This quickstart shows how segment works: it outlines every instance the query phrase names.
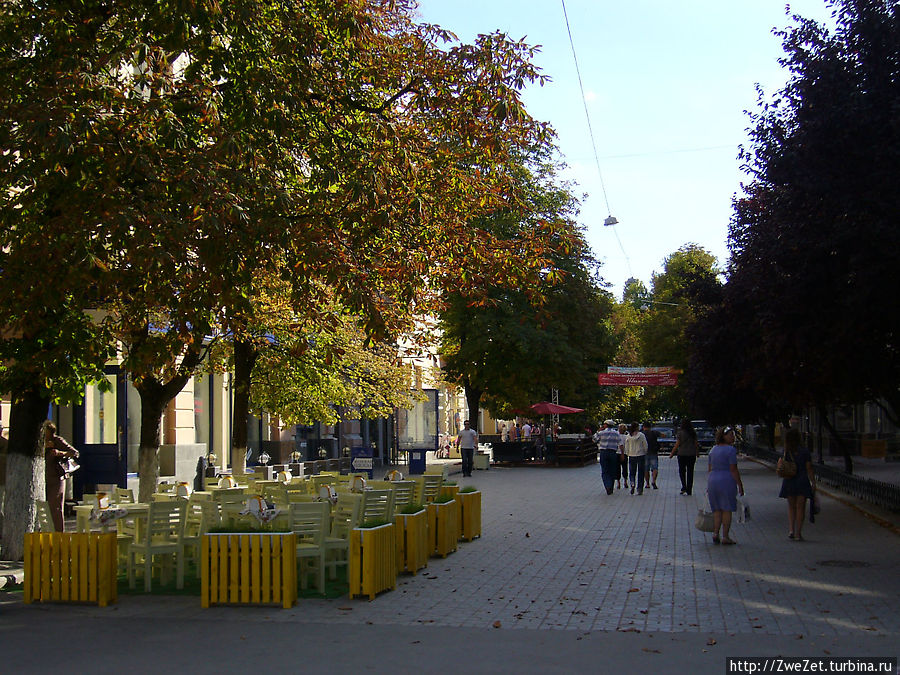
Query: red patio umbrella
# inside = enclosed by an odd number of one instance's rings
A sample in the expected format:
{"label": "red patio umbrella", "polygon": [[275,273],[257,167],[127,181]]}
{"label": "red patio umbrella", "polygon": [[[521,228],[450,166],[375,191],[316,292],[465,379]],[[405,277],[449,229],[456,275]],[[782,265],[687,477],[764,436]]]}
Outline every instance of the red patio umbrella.
{"label": "red patio umbrella", "polygon": [[570,414],[582,412],[585,410],[583,409],[565,406],[546,401],[542,401],[530,406],[530,408],[538,414],[544,415],[563,414]]}

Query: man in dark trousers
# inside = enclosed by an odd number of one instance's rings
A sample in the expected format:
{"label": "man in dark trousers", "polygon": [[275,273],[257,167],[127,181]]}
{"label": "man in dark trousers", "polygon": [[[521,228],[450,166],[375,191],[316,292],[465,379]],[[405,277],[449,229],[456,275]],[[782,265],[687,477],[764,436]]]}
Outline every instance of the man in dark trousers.
{"label": "man in dark trousers", "polygon": [[659,431],[653,430],[650,422],[644,422],[642,431],[647,440],[648,448],[646,457],[645,488],[651,488],[651,473],[652,475],[652,488],[657,490],[659,438]]}
{"label": "man in dark trousers", "polygon": [[464,425],[464,429],[460,431],[456,441],[457,447],[460,450],[462,458],[462,468],[463,476],[471,476],[474,462],[474,453],[478,443],[478,436],[477,432],[471,429],[469,420],[465,420]]}

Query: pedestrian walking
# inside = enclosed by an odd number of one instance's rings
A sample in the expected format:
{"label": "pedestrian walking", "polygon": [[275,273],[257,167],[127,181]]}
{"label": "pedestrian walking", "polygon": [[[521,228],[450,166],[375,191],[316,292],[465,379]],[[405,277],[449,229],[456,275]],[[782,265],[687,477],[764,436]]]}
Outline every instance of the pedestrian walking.
{"label": "pedestrian walking", "polygon": [[635,494],[635,488],[637,488],[637,494],[642,496],[644,488],[645,460],[648,444],[645,436],[640,430],[640,425],[634,421],[629,428],[629,433],[625,443],[625,452],[628,458],[629,478],[631,485],[631,494]]}
{"label": "pedestrian walking", "polygon": [[620,477],[620,464],[618,456],[619,436],[614,420],[606,420],[598,431],[593,435],[592,439],[598,447],[602,478],[607,495],[613,495],[613,483],[618,481]]}
{"label": "pedestrian walking", "polygon": [[647,441],[646,467],[644,476],[645,488],[651,488],[651,476],[652,478],[652,488],[657,490],[659,438],[660,435],[658,431],[652,429],[652,424],[649,422],[644,422],[642,426],[642,431]]}
{"label": "pedestrian walking", "polygon": [[[628,436],[627,426],[623,423],[618,425],[619,442],[618,449],[618,453],[621,477],[624,484],[624,488],[628,490],[627,457],[625,454],[625,441]],[[617,480],[617,488],[620,486]]]}
{"label": "pedestrian walking", "polygon": [[793,427],[786,431],[784,441],[784,456],[786,460],[795,462],[796,472],[793,477],[783,479],[779,497],[787,500],[788,507],[789,527],[788,539],[799,541],[803,541],[802,530],[806,515],[806,500],[814,498],[816,486],[815,475],[809,451],[801,445],[801,434],[797,428]]}
{"label": "pedestrian walking", "polygon": [[744,495],[744,488],[737,465],[737,451],[733,444],[735,437],[733,427],[720,427],[716,433],[716,444],[710,451],[708,459],[708,473],[707,490],[710,507],[713,512],[714,526],[713,543],[731,545],[737,543],[730,538],[730,528],[733,514],[737,508],[736,500],[737,494]]}
{"label": "pedestrian walking", "polygon": [[64,532],[63,503],[67,472],[65,466],[69,459],[77,459],[79,455],[78,451],[57,434],[57,428],[51,421],[45,421],[43,432],[43,438],[45,453],[45,476],[46,498],[49,505],[56,532]]}
{"label": "pedestrian walking", "polygon": [[478,435],[476,431],[470,428],[470,420],[465,420],[463,430],[460,431],[456,441],[457,447],[461,454],[462,460],[462,468],[463,476],[471,476],[474,462],[474,454],[478,441]]}
{"label": "pedestrian walking", "polygon": [[697,435],[690,420],[686,418],[682,421],[676,437],[676,443],[669,456],[673,457],[677,455],[682,495],[691,495],[692,491],[694,475],[694,468],[698,453]]}

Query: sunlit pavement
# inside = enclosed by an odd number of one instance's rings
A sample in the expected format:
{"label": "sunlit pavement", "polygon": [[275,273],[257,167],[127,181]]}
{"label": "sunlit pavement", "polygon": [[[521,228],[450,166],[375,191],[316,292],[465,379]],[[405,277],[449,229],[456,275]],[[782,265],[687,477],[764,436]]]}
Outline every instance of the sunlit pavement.
{"label": "sunlit pavement", "polygon": [[[219,672],[209,660],[198,660],[192,650],[218,638],[225,648],[280,650],[295,643],[313,647],[326,644],[340,653],[307,661],[313,669],[328,663],[391,670],[377,658],[411,650],[427,660],[406,672],[437,672],[435,657],[471,656],[473,672],[499,672],[509,669],[560,672],[590,664],[600,650],[623,666],[667,654],[686,660],[680,665],[712,663],[711,658],[769,653],[897,656],[900,633],[900,536],[846,504],[824,495],[817,522],[805,526],[803,543],[787,539],[786,503],[777,497],[780,482],[768,467],[746,459],[739,463],[751,508],[751,520],[732,526],[736,546],[713,545],[710,535],[694,529],[693,522],[705,491],[706,457],[700,457],[693,496],[680,496],[676,460],[660,459],[659,490],[646,489],[640,497],[619,489],[609,497],[602,488],[599,465],[570,469],[493,467],[470,478],[452,477],[483,491],[483,535],[444,559],[432,558],[424,571],[400,577],[397,590],[379,595],[375,600],[300,600],[293,609],[222,607],[202,610],[198,598],[123,596],[111,610],[86,606],[26,605],[9,597],[0,608],[0,628],[8,638],[24,636],[35,622],[45,630],[78,630],[97,635],[111,667],[129,657],[111,636],[147,634],[177,650],[195,672]],[[545,661],[538,647],[569,652]],[[25,642],[5,640],[14,658]],[[724,661],[716,661],[716,672],[724,672]],[[287,654],[272,658],[290,664]],[[667,659],[669,670],[682,668]]]}

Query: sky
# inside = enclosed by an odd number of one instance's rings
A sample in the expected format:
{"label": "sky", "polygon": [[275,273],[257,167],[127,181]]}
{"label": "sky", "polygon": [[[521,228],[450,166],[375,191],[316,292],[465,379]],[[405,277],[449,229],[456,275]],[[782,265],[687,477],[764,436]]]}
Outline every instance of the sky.
{"label": "sky", "polygon": [[[453,31],[462,42],[472,42],[477,34],[497,30],[542,48],[534,61],[552,81],[543,87],[532,85],[523,96],[529,114],[552,125],[558,134],[557,144],[568,167],[563,176],[576,183],[575,194],[585,194],[578,219],[596,256],[603,264],[601,274],[619,300],[627,278],[635,277],[651,288],[652,274],[661,272],[666,257],[688,243],[696,243],[714,254],[723,268],[728,260],[727,235],[733,197],[747,178],[740,168],[739,146],[747,143],[748,111],[757,109],[757,83],[772,94],[785,83],[788,74],[777,62],[785,54],[773,29],[791,25],[783,0],[569,0],[560,0],[418,0],[421,20]],[[824,22],[831,15],[824,0],[793,0],[790,12]],[[582,98],[566,24],[567,14],[585,94]],[[602,224],[610,214],[619,221],[613,228]],[[589,117],[596,150],[596,160],[588,124]]]}

